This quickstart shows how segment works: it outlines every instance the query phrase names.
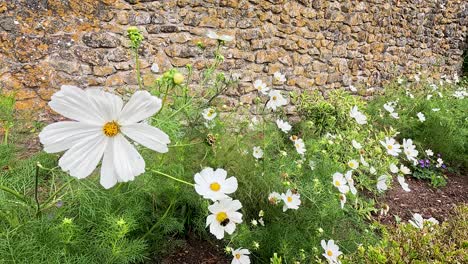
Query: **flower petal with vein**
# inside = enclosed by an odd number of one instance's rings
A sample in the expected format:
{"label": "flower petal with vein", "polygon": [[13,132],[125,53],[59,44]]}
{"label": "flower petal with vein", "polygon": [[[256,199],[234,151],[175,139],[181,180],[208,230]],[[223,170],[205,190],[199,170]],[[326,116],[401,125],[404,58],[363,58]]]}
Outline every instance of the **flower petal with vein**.
{"label": "flower petal with vein", "polygon": [[128,138],[148,148],[161,153],[167,152],[170,141],[168,135],[159,129],[141,122],[153,115],[161,109],[161,100],[145,91],[136,91],[125,106],[120,96],[98,89],[91,89],[83,90],[75,86],[63,85],[60,90],[53,95],[49,105],[52,109],[70,120],[54,123],[45,127],[39,135],[40,141],[43,145],[45,152],[52,153],[65,152],[59,161],[59,167],[74,177],[80,179],[85,178],[91,174],[102,159],[100,183],[106,189],[113,187],[117,182],[127,182],[133,180],[137,176],[145,172],[145,162],[133,145],[129,142]]}

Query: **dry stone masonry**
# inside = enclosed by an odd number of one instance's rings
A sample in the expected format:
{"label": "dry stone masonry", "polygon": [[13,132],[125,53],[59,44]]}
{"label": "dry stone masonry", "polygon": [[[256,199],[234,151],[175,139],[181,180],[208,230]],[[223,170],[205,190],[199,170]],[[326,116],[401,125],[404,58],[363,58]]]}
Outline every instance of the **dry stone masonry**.
{"label": "dry stone masonry", "polygon": [[[132,88],[137,86],[126,30],[130,26],[137,26],[144,33],[145,41],[139,52],[144,83],[149,86],[160,73],[174,67],[182,68],[189,63],[198,71],[214,59],[212,53],[217,41],[206,38],[206,32],[210,29],[220,33],[234,36],[235,40],[228,43],[223,52],[226,59],[221,68],[240,75],[240,86],[227,92],[227,104],[250,103],[254,95],[252,82],[259,78],[269,83],[275,70],[285,73],[288,79],[285,89],[340,89],[353,85],[371,90],[400,74],[411,75],[417,72],[423,72],[436,78],[443,74],[452,74],[461,71],[462,54],[467,45],[468,3],[463,0],[339,0],[166,0],[1,0],[0,5],[0,89],[17,92],[19,110],[43,107],[52,94],[63,84],[72,84],[84,87]],[[200,50],[198,43],[207,47]]]}

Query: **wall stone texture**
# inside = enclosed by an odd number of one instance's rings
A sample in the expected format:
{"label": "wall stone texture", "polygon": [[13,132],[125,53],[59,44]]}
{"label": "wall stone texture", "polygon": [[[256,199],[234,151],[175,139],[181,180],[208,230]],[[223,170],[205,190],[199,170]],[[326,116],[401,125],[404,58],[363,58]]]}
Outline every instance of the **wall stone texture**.
{"label": "wall stone texture", "polygon": [[[63,84],[72,84],[82,87],[133,88],[137,86],[126,30],[130,26],[136,26],[143,32],[145,39],[139,53],[144,84],[149,86],[158,75],[149,70],[154,63],[158,65],[160,73],[173,67],[182,67],[191,63],[196,71],[202,69],[212,60],[216,41],[205,37],[208,30],[234,36],[235,40],[228,43],[222,52],[226,59],[221,69],[240,74],[240,85],[226,94],[227,104],[248,103],[254,98],[252,82],[260,78],[270,84],[274,72],[279,70],[287,76],[286,90],[319,89],[323,91],[346,88],[351,85],[364,87],[370,92],[396,76],[423,72],[437,79],[442,74],[453,74],[461,71],[462,54],[467,45],[468,3],[463,0],[290,0],[162,0],[1,0],[0,5],[0,89],[17,92],[17,109],[35,109],[44,107],[51,96]],[[196,46],[200,42],[207,47],[203,50]]]}

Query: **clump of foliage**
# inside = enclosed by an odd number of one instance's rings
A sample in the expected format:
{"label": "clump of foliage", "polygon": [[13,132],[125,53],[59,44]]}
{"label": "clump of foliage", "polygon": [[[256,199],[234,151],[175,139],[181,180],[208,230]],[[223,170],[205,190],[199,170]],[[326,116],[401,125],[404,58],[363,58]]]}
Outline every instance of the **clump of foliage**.
{"label": "clump of foliage", "polygon": [[419,229],[409,224],[401,224],[395,227],[389,227],[381,226],[382,238],[377,244],[371,245],[361,245],[355,254],[345,258],[344,263],[367,263],[371,264],[390,263],[464,263],[468,262],[468,236],[466,232],[468,229],[468,208],[465,204],[457,208],[453,218],[439,225],[425,225],[424,229]]}

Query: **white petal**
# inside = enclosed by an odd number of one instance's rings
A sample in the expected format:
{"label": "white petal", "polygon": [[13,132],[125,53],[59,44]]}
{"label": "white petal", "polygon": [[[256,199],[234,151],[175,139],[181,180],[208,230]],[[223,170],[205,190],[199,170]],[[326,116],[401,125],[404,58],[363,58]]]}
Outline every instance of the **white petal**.
{"label": "white petal", "polygon": [[136,91],[125,106],[120,114],[119,119],[119,124],[123,125],[127,125],[136,123],[145,119],[153,115],[161,109],[162,103],[161,99],[151,95],[148,91]]}
{"label": "white petal", "polygon": [[82,139],[75,145],[67,151],[65,153],[59,160],[59,166],[65,171],[69,172],[71,176],[75,177],[79,179],[84,178],[90,175],[96,167],[101,159],[106,148],[108,143],[108,138],[102,134],[95,134]]}
{"label": "white petal", "polygon": [[132,180],[137,176],[145,172],[145,161],[134,147],[121,134],[119,134],[113,138],[113,156],[114,168],[117,173],[119,180],[125,182]]}
{"label": "white petal", "polygon": [[94,134],[102,133],[102,128],[96,125],[85,124],[81,122],[68,121],[64,121],[51,124],[47,126],[43,129],[39,135],[40,141],[44,146],[44,151],[48,153],[55,153],[63,151],[69,149],[76,144],[82,139]]}
{"label": "white petal", "polygon": [[231,220],[225,227],[224,229],[227,233],[231,235],[235,230],[236,228],[235,222],[234,224]]}
{"label": "white petal", "polygon": [[73,86],[63,85],[60,91],[56,92],[52,97],[49,105],[53,110],[70,119],[90,124],[103,125],[105,121],[98,115],[94,103],[90,102],[85,92],[81,89],[77,87]]}
{"label": "white petal", "polygon": [[117,173],[114,168],[113,159],[113,138],[109,139],[108,145],[104,154],[103,160],[101,166],[101,171],[100,182],[103,187],[107,189],[108,189],[112,187],[118,182],[118,178]]}
{"label": "white petal", "polygon": [[168,150],[167,144],[171,143],[170,142],[169,136],[159,129],[145,124],[137,123],[139,124],[134,124],[122,126],[121,129],[122,133],[144,146],[161,153],[166,153]]}
{"label": "white petal", "polygon": [[97,114],[104,120],[107,122],[110,121],[117,120],[121,111],[122,111],[123,103],[122,99],[117,95],[106,92],[101,89],[94,89],[92,88],[85,91],[88,96],[90,102],[92,102],[97,110]]}

